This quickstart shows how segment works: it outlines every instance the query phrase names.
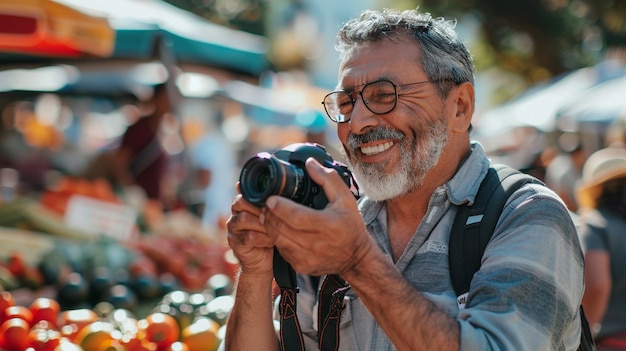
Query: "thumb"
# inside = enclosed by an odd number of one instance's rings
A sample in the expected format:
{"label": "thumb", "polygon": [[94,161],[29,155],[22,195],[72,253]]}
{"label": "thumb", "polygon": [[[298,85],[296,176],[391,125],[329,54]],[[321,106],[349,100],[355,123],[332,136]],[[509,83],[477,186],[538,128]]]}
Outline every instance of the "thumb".
{"label": "thumb", "polygon": [[332,202],[343,194],[347,194],[346,190],[349,190],[349,186],[344,181],[338,172],[338,170],[321,165],[317,159],[311,157],[306,160],[306,167],[312,180],[323,188],[324,191],[329,202]]}

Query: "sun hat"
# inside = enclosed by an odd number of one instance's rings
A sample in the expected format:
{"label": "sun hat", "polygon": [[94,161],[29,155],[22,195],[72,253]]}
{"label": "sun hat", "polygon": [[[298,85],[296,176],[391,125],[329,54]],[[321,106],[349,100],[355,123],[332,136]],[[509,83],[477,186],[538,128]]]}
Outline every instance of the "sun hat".
{"label": "sun hat", "polygon": [[578,187],[577,196],[580,207],[595,208],[597,199],[602,194],[602,185],[608,181],[619,178],[626,177],[626,149],[614,147],[609,147],[597,151],[590,155],[583,166],[582,177]]}

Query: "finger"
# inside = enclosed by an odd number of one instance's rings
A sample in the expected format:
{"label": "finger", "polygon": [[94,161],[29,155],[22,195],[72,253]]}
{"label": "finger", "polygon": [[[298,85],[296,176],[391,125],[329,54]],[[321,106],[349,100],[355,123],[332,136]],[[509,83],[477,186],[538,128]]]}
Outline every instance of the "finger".
{"label": "finger", "polygon": [[254,205],[249,202],[240,194],[236,196],[231,205],[231,213],[234,214],[242,212],[248,212],[258,217],[261,213],[261,208]]}
{"label": "finger", "polygon": [[329,202],[333,202],[338,198],[343,197],[350,194],[350,199],[355,198],[349,190],[349,186],[345,183],[343,179],[335,169],[323,166],[315,159],[311,157],[306,162],[306,168],[312,180],[323,188]]}
{"label": "finger", "polygon": [[233,248],[236,246],[254,248],[263,247],[268,248],[274,246],[274,242],[267,234],[263,232],[253,231],[242,231],[234,232],[228,231],[228,239],[229,245]]}
{"label": "finger", "polygon": [[277,233],[281,233],[298,230],[299,231],[308,231],[305,229],[313,226],[321,220],[321,216],[320,211],[316,210],[287,198],[279,196],[270,196],[266,202],[266,206],[261,216],[261,221],[270,232]]}
{"label": "finger", "polygon": [[228,229],[234,232],[239,231],[247,231],[251,230],[256,231],[264,231],[264,227],[261,221],[258,216],[246,211],[240,212],[235,212],[228,218],[227,225]]}

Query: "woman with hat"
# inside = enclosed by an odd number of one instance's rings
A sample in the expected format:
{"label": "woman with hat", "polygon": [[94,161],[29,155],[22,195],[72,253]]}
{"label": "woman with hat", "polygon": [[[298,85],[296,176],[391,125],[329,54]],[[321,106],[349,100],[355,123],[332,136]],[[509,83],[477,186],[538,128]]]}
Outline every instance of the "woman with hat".
{"label": "woman with hat", "polygon": [[583,298],[583,306],[597,342],[599,350],[626,350],[626,148],[606,148],[595,152],[589,157],[584,166],[582,178],[577,191],[577,198],[581,208],[582,222],[580,230],[581,240],[585,254],[585,292]]}

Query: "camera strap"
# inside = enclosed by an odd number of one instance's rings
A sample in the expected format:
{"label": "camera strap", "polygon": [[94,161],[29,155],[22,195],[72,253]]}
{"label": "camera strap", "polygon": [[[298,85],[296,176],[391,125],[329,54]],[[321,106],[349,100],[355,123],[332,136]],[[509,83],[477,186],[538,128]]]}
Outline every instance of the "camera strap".
{"label": "camera strap", "polygon": [[318,323],[319,349],[325,351],[334,351],[338,350],[339,344],[339,326],[341,318],[341,314],[344,308],[343,302],[346,294],[350,287],[339,275],[328,275],[324,280],[320,289],[318,307]]}
{"label": "camera strap", "polygon": [[[305,347],[301,329],[297,316],[297,294],[299,289],[297,285],[296,274],[290,264],[286,261],[275,248],[273,260],[273,268],[275,280],[280,289],[281,295],[279,306],[280,324],[279,337],[282,351],[304,351]],[[343,301],[346,293],[350,287],[339,275],[327,275],[322,284],[319,294],[318,319],[319,350],[328,351],[337,351],[339,346],[339,325],[343,308]]]}
{"label": "camera strap", "polygon": [[280,322],[280,342],[282,351],[304,351],[305,349],[301,330],[296,311],[297,305],[297,299],[296,295],[299,289],[297,285],[296,276],[295,272],[289,263],[287,263],[275,247],[273,259],[273,270],[275,280],[280,289],[281,295],[279,306]]}

